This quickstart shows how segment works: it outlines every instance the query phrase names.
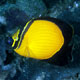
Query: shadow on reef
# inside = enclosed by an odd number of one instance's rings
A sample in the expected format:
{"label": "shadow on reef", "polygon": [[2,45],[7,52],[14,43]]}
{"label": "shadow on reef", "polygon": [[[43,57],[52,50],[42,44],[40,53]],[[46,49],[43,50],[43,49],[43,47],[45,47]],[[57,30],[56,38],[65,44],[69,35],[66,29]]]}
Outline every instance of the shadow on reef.
{"label": "shadow on reef", "polygon": [[58,0],[50,0],[52,1],[48,0],[43,0],[43,1],[48,9],[49,8],[50,8],[54,5],[60,1]]}
{"label": "shadow on reef", "polygon": [[14,8],[10,8],[7,12],[6,10],[5,15],[7,23],[7,27],[8,25],[7,31],[10,30],[17,28],[15,27],[20,27],[25,26],[26,22],[29,21],[30,18],[28,17],[24,11],[17,9],[19,8],[12,7]]}
{"label": "shadow on reef", "polygon": [[9,53],[7,49],[6,51],[6,60],[4,61],[4,65],[11,64],[14,59],[17,57],[12,54],[14,53]]}

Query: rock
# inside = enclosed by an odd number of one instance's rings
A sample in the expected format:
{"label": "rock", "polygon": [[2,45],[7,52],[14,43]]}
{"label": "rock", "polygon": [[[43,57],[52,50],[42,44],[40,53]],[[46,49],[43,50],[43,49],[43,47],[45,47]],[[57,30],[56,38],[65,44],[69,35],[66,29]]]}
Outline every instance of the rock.
{"label": "rock", "polygon": [[15,4],[16,2],[16,0],[8,0],[6,1],[12,4]]}
{"label": "rock", "polygon": [[27,21],[30,19],[23,10],[21,10],[15,7],[10,8],[7,12],[6,10],[5,14],[7,25],[7,31],[10,31],[17,28],[24,27]]}
{"label": "rock", "polygon": [[37,1],[33,0],[17,0],[16,4],[18,7],[20,9],[26,12],[26,13],[30,18],[34,17],[38,17],[40,15],[45,15],[47,9],[45,5],[42,0],[35,0]]}

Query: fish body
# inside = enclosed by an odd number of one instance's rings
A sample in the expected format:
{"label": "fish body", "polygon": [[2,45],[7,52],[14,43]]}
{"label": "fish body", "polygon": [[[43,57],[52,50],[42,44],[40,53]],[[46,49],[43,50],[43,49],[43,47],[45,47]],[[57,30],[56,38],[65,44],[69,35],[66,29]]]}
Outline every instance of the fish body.
{"label": "fish body", "polygon": [[[15,33],[14,34],[12,37],[13,41],[12,46],[13,47],[15,52],[22,56],[27,57],[28,57],[41,60],[48,60],[52,58],[58,53],[62,51],[62,48],[64,52],[64,47],[68,45],[71,39],[73,34],[73,30],[71,26],[68,24],[60,20],[55,18],[48,17],[46,18],[41,18],[33,19],[27,22],[23,29],[17,29],[19,30]],[[65,56],[65,53],[64,54]]]}

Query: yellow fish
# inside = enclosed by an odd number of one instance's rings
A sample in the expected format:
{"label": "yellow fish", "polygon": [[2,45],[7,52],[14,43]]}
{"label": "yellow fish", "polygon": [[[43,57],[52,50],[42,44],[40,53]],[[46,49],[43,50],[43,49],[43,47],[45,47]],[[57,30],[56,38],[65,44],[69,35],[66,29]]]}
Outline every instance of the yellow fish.
{"label": "yellow fish", "polygon": [[23,29],[18,29],[16,33],[14,33],[8,42],[10,43],[13,48],[15,52],[22,56],[27,57],[33,58],[35,59],[44,60],[52,58],[53,56],[61,50],[63,46],[68,44],[69,43],[71,39],[73,34],[73,30],[71,26],[64,22],[55,18],[47,17],[43,18],[41,18],[33,19],[27,22]]}

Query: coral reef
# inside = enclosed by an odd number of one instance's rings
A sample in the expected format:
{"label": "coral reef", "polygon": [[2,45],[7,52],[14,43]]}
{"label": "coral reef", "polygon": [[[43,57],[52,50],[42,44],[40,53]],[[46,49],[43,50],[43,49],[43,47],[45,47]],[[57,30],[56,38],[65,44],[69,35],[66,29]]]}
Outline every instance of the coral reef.
{"label": "coral reef", "polygon": [[[0,80],[80,80],[80,58],[79,60],[80,56],[80,21],[80,1],[70,0],[55,0],[50,2],[50,0],[2,0],[0,3],[0,38]],[[72,59],[68,65],[64,66],[61,67],[57,65],[57,66],[44,62],[42,62],[38,60],[27,58],[25,58],[15,53],[12,48],[8,45],[6,41],[7,41],[7,37],[13,34],[19,28],[24,27],[24,26],[29,19],[36,17],[40,17],[41,16],[49,16],[58,18],[67,22],[74,28],[74,35],[70,44],[73,44],[72,48],[72,52],[71,53]]]}

